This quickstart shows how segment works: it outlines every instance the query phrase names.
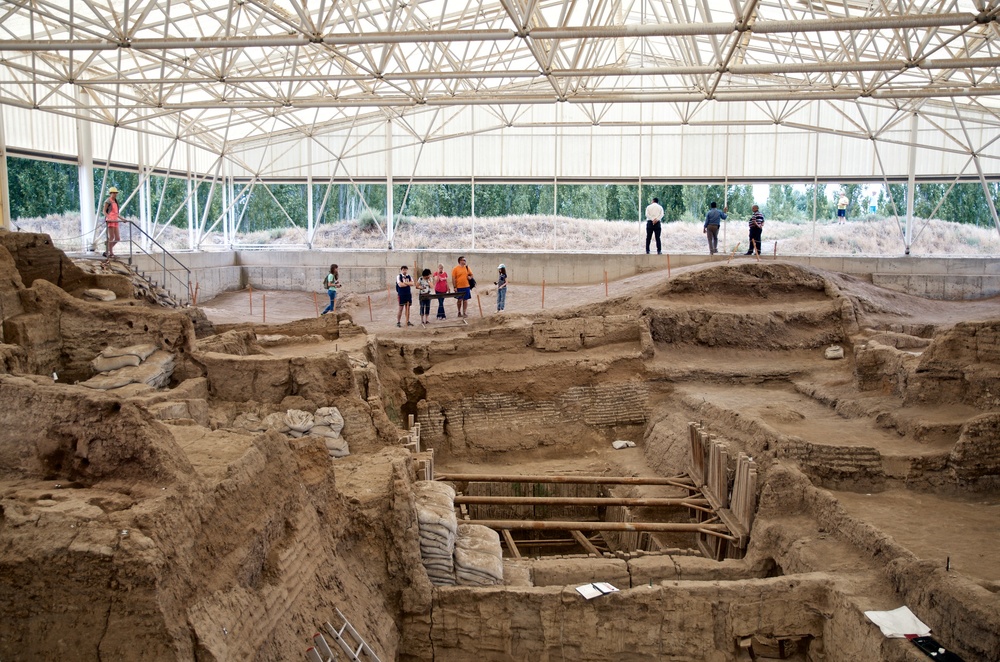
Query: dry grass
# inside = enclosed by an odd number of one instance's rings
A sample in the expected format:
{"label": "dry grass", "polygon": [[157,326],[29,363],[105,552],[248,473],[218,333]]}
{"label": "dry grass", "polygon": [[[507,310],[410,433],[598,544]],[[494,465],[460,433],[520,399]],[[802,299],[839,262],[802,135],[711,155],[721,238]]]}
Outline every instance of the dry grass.
{"label": "dry grass", "polygon": [[[395,229],[395,249],[471,249],[505,251],[551,251],[609,253],[636,253],[644,250],[645,224],[636,222],[587,220],[546,217],[459,218],[406,219]],[[772,253],[776,241],[778,254],[899,255],[903,253],[902,229],[892,218],[851,221],[845,224],[766,221],[763,251]],[[983,228],[937,220],[914,222],[911,255],[1000,255],[1000,235],[995,228]],[[386,236],[377,228],[363,228],[359,222],[347,221],[319,227],[312,246],[321,249],[386,249]],[[49,233],[59,247],[75,250],[79,247],[79,216],[66,215],[16,221],[23,231]],[[665,253],[707,253],[707,244],[700,223],[678,221],[665,224],[661,235]],[[239,235],[239,244],[292,248],[307,244],[306,230],[294,227]],[[747,224],[744,220],[729,221],[720,233],[720,246],[732,250],[739,241],[741,252],[747,248]],[[187,231],[168,226],[157,239],[169,249],[187,250]],[[212,233],[202,242],[203,249],[222,248],[221,233]]]}

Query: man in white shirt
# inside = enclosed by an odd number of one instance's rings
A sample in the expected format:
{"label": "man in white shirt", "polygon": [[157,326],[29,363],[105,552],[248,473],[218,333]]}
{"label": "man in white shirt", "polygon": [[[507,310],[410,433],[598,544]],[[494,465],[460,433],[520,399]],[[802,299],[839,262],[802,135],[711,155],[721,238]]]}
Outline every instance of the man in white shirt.
{"label": "man in white shirt", "polygon": [[838,218],[838,223],[846,223],[846,210],[849,204],[849,201],[844,192],[841,192],[838,202],[837,214]]}
{"label": "man in white shirt", "polygon": [[661,222],[664,215],[664,211],[662,207],[658,202],[658,198],[653,198],[652,203],[648,205],[645,211],[645,215],[647,220],[646,231],[646,253],[650,254],[650,248],[651,238],[655,235],[656,240],[657,254],[662,254],[661,241]]}

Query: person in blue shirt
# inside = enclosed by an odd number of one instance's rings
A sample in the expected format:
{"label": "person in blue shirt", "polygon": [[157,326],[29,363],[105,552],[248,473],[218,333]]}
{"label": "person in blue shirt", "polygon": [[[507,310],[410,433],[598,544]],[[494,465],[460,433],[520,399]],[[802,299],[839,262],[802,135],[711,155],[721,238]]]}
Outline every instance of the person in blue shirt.
{"label": "person in blue shirt", "polygon": [[721,221],[727,219],[727,213],[728,209],[726,206],[721,212],[717,207],[717,202],[712,202],[709,210],[706,215],[703,230],[707,237],[710,255],[717,254],[718,235]]}

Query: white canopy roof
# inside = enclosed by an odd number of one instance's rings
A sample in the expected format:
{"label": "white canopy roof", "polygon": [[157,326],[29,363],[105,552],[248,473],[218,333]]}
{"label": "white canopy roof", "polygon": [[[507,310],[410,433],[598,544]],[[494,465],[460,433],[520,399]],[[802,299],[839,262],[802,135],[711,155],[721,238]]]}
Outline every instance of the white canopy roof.
{"label": "white canopy roof", "polygon": [[910,171],[927,178],[977,177],[977,164],[987,176],[1000,170],[1000,98],[997,1],[721,0],[246,0],[51,0],[31,3],[18,0],[0,5],[0,95],[8,148],[73,157],[79,149],[76,119],[91,119],[94,156],[115,163],[269,179],[339,178],[498,179],[748,181],[903,178]]}

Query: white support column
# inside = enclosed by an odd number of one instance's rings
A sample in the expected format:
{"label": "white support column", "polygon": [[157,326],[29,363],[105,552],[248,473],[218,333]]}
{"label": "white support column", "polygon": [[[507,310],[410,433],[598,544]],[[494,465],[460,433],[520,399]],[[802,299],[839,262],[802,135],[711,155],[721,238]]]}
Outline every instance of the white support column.
{"label": "white support column", "polygon": [[194,149],[190,143],[187,147],[187,206],[188,250],[195,250],[194,224],[196,216],[196,202],[194,192],[195,187],[193,171],[194,157]]}
{"label": "white support column", "polygon": [[911,117],[908,176],[906,210],[906,217],[904,235],[904,241],[905,255],[909,255],[912,241],[912,233],[915,187],[915,173],[917,153],[918,121],[918,115],[914,112]]}
{"label": "white support column", "polygon": [[230,235],[230,229],[228,224],[229,218],[228,210],[232,192],[229,183],[229,179],[227,175],[228,166],[228,162],[224,161],[222,165],[220,191],[222,208],[223,212],[221,221],[222,231],[225,243],[229,243],[227,239]]}
{"label": "white support column", "polygon": [[314,159],[314,150],[315,140],[309,140],[308,145],[308,173],[306,182],[307,190],[307,233],[306,238],[307,244],[307,248],[312,249],[315,223],[314,207],[313,179],[312,175]]}
{"label": "white support column", "polygon": [[[142,231],[151,235],[150,220],[150,188],[148,179],[151,169],[146,162],[147,134],[140,132],[137,137],[138,195],[138,204],[139,226]],[[150,246],[145,236],[141,236],[138,242],[148,251]]]}
{"label": "white support column", "polygon": [[[91,127],[89,120],[78,118],[75,123],[77,141],[79,193],[81,221],[80,220],[81,248],[85,251],[91,251],[96,237],[95,231],[96,225],[96,206],[94,196],[94,175]],[[80,88],[77,95],[81,105],[81,116],[89,116],[89,98],[85,90]]]}
{"label": "white support column", "polygon": [[0,104],[0,227],[8,231],[12,229],[9,195],[7,160],[5,136],[3,108]]}
{"label": "white support column", "polygon": [[394,213],[392,167],[392,125],[391,120],[387,120],[385,132],[386,150],[386,215],[385,219],[386,225],[386,233],[388,244],[388,250],[394,250]]}

